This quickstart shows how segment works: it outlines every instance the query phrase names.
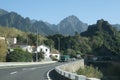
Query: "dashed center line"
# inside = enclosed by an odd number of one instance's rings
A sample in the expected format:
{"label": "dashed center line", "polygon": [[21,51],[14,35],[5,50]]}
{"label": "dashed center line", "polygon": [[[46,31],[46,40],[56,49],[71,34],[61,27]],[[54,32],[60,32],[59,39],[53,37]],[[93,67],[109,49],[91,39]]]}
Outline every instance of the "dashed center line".
{"label": "dashed center line", "polygon": [[18,73],[19,72],[15,71],[10,73],[11,75],[14,74]]}
{"label": "dashed center line", "polygon": [[22,69],[23,71],[32,70],[43,68],[47,67],[48,66],[44,66],[42,67],[38,67],[28,68],[24,68]]}

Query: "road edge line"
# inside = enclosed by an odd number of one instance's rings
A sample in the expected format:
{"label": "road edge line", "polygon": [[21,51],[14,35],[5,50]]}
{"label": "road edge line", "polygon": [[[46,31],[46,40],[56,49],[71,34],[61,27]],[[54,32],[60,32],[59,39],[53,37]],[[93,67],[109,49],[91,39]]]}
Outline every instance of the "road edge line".
{"label": "road edge line", "polygon": [[47,78],[48,80],[52,80],[49,75],[49,73],[53,70],[55,69],[53,68],[54,69],[50,69],[47,73]]}

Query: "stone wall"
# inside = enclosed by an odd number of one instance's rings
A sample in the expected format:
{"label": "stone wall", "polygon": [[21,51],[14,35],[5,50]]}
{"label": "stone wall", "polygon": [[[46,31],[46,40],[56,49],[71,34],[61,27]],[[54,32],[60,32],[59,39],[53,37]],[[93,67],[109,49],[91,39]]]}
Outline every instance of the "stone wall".
{"label": "stone wall", "polygon": [[82,58],[81,60],[70,63],[64,65],[60,67],[62,70],[74,73],[81,67],[82,68],[84,68],[84,60]]}

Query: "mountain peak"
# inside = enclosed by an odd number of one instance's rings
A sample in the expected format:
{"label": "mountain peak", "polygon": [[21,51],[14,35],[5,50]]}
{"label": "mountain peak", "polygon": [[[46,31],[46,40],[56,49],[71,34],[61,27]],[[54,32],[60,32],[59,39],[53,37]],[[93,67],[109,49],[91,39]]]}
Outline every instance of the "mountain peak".
{"label": "mountain peak", "polygon": [[71,15],[65,18],[74,19],[78,19],[78,17],[74,15]]}
{"label": "mountain peak", "polygon": [[87,28],[87,24],[86,24],[79,20],[76,16],[72,15],[70,16],[69,16],[63,19],[58,25],[58,30],[61,34],[66,35],[74,35],[76,31],[77,32],[80,33],[86,30]]}
{"label": "mountain peak", "polygon": [[62,20],[63,21],[72,22],[76,22],[80,21],[81,22],[78,18],[78,17],[74,15],[71,15],[67,17]]}

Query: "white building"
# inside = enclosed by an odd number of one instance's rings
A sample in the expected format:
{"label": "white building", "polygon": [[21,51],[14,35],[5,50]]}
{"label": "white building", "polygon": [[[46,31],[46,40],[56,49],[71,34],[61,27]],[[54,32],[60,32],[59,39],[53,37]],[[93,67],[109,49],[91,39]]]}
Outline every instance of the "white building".
{"label": "white building", "polygon": [[58,50],[54,49],[52,49],[51,52],[51,56],[55,58],[57,59],[55,60],[59,60],[60,58],[60,54]]}
{"label": "white building", "polygon": [[5,37],[0,37],[0,40],[5,40]]}
{"label": "white building", "polygon": [[37,47],[37,52],[44,52],[45,59],[46,58],[50,58],[50,54],[51,56],[50,52],[50,48],[44,45],[41,45]]}
{"label": "white building", "polygon": [[33,47],[29,45],[19,45],[19,47],[25,51],[29,51],[27,52],[31,53],[33,52]]}
{"label": "white building", "polygon": [[7,38],[7,43],[10,45],[16,44],[17,42],[17,38]]}

